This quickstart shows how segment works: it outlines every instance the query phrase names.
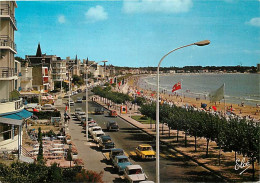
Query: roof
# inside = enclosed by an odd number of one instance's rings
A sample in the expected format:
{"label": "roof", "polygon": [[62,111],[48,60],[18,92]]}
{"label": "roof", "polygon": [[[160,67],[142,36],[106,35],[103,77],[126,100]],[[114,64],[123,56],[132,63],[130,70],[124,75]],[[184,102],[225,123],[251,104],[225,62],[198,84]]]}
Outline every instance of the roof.
{"label": "roof", "polygon": [[95,134],[104,134],[104,132],[102,131],[95,131]]}
{"label": "roof", "polygon": [[[34,114],[24,109],[23,109],[18,112],[14,113],[1,116],[2,118],[6,118],[4,119],[9,121],[9,119],[15,120],[19,120],[26,119],[32,116]],[[11,124],[9,123],[7,122],[7,124]]]}
{"label": "roof", "polygon": [[147,144],[141,144],[138,146],[145,147],[151,147],[151,145]]}
{"label": "roof", "polygon": [[123,159],[128,158],[128,157],[124,155],[120,155],[115,157],[118,159]]}
{"label": "roof", "polygon": [[130,165],[126,167],[130,170],[133,169],[138,169],[138,168],[142,169],[143,168],[139,165]]}
{"label": "roof", "polygon": [[105,135],[100,138],[104,139],[111,139],[111,137],[107,135]]}
{"label": "roof", "polygon": [[18,125],[18,126],[22,125],[22,121],[24,120],[11,119],[7,118],[9,119],[2,117],[0,117],[0,123],[9,124],[14,125]]}
{"label": "roof", "polygon": [[119,151],[117,152],[122,151],[123,153],[123,149],[117,148],[112,149],[110,150],[114,152],[117,151]]}

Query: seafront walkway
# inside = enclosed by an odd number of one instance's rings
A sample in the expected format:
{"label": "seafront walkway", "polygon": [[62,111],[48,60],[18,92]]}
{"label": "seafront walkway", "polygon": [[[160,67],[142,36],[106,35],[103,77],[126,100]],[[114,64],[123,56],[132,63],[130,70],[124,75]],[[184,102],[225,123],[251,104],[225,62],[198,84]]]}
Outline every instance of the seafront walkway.
{"label": "seafront walkway", "polygon": [[[243,169],[235,170],[236,161],[235,160],[235,153],[231,152],[223,152],[217,145],[214,141],[209,141],[208,157],[206,156],[207,140],[204,138],[197,138],[197,148],[195,152],[195,142],[194,137],[186,136],[187,140],[187,144],[185,148],[185,133],[179,130],[178,141],[177,140],[177,131],[168,128],[167,124],[160,124],[160,142],[163,147],[169,149],[167,150],[171,153],[167,155],[163,154],[159,155],[164,158],[169,158],[173,152],[173,155],[176,151],[180,154],[194,161],[199,165],[212,172],[229,182],[232,180],[240,180],[246,176],[250,178],[252,174],[246,171],[241,176],[240,173]],[[148,134],[155,139],[156,135],[155,124],[143,124],[130,117],[132,116],[141,115],[139,111],[138,112],[138,107],[132,108],[131,113],[123,114],[120,113],[119,106],[116,107],[110,106],[109,109],[105,99],[95,95],[95,102],[102,106],[108,110],[116,110],[119,117]],[[242,155],[237,155],[237,158],[243,159]],[[256,170],[256,175],[259,175],[259,170]]]}

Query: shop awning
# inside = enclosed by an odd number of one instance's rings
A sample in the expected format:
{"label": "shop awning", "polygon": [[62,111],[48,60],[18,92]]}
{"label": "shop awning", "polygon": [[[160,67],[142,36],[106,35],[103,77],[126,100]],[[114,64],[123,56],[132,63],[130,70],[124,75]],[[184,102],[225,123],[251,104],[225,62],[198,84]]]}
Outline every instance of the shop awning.
{"label": "shop awning", "polygon": [[5,118],[17,120],[22,120],[22,117],[21,117],[17,115],[16,114],[16,113],[12,114],[6,115],[1,117],[4,118]]}
{"label": "shop awning", "polygon": [[6,124],[17,125],[19,126],[23,124],[21,123],[24,121],[15,119],[9,119],[2,117],[0,117],[0,123]]}
{"label": "shop awning", "polygon": [[24,119],[26,119],[32,116],[34,114],[24,109],[23,110],[17,113],[14,113],[17,115],[23,118]]}
{"label": "shop awning", "polygon": [[3,116],[0,117],[5,118],[11,119],[18,120],[26,119],[32,116],[34,114],[24,109],[20,111],[19,112]]}

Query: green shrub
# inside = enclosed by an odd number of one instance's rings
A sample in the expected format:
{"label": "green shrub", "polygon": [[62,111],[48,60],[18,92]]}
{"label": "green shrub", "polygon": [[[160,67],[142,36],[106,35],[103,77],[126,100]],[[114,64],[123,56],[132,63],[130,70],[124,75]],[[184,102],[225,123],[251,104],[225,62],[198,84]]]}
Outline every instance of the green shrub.
{"label": "green shrub", "polygon": [[33,183],[44,182],[48,183],[59,182],[94,182],[101,183],[103,182],[102,178],[103,172],[98,173],[90,170],[82,170],[82,166],[77,166],[70,168],[63,168],[59,167],[56,163],[53,164],[49,167],[43,164],[35,163],[31,164],[17,161],[10,165],[6,165],[0,162],[0,182],[7,183],[14,183],[12,182],[21,183],[28,182]]}
{"label": "green shrub", "polygon": [[54,112],[50,111],[41,111],[37,112],[34,112],[32,113],[38,117],[38,119],[51,119],[51,117],[60,117],[61,116],[60,111],[52,111]]}

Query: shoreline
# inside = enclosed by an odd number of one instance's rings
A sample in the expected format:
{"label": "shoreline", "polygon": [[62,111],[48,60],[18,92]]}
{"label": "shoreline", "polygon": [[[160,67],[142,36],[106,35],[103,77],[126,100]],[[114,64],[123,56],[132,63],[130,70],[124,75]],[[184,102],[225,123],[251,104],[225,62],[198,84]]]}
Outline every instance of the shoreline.
{"label": "shoreline", "polygon": [[[160,97],[164,100],[169,102],[173,102],[174,104],[178,106],[182,106],[187,104],[194,107],[201,108],[201,104],[207,104],[207,108],[205,109],[209,110],[210,107],[214,106],[217,108],[217,112],[224,112],[224,103],[223,101],[219,102],[217,102],[214,104],[207,100],[199,98],[184,97],[180,95],[176,95],[165,93],[165,94],[160,92]],[[227,103],[225,104],[226,108],[226,111],[229,111],[240,117],[245,117],[248,119],[254,119],[258,121],[260,121],[260,114],[259,116],[260,111],[260,107],[245,105],[242,106],[238,104],[231,103]],[[146,89],[139,87],[138,83],[141,78],[149,75],[144,75],[138,76],[138,75],[130,78],[128,82],[128,88],[133,91],[137,90],[139,91],[143,91],[142,95],[156,99],[156,92],[151,90]],[[184,74],[190,74],[188,73],[181,73]],[[229,74],[234,74],[232,73],[226,73]],[[151,95],[154,94],[153,96]]]}

